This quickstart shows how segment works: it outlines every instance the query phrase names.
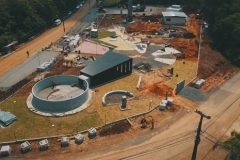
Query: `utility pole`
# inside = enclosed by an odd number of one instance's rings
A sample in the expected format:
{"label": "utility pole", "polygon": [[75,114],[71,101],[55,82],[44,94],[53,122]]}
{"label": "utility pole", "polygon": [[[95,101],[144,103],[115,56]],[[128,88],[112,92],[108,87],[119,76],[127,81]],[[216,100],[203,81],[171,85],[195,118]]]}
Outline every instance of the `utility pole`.
{"label": "utility pole", "polygon": [[194,150],[193,148],[192,159],[190,160],[196,160],[197,150],[198,146],[200,142],[200,131],[201,133],[202,122],[203,118],[211,119],[211,116],[208,116],[204,114],[200,111],[196,109],[196,110],[195,112],[201,116],[200,119],[199,125],[198,126],[197,133],[195,141]]}

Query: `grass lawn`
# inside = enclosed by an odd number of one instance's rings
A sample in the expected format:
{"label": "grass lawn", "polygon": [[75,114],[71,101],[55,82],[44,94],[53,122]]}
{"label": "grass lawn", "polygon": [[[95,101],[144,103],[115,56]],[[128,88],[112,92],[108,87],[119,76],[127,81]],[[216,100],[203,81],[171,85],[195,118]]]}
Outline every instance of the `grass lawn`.
{"label": "grass lawn", "polygon": [[101,41],[101,38],[105,38],[109,37],[113,35],[117,35],[116,34],[115,32],[102,31],[100,32],[99,30],[98,34],[98,38],[89,38],[89,40],[96,42],[100,44],[100,43],[110,46],[114,48],[118,47],[116,46],[115,46],[111,44]]}
{"label": "grass lawn", "polygon": [[[63,117],[45,117],[37,115],[33,113],[28,109],[26,105],[26,101],[27,97],[18,97],[17,94],[6,101],[0,105],[0,109],[4,111],[8,111],[12,113],[17,117],[17,121],[4,129],[0,129],[0,142],[9,141],[14,141],[14,132],[18,140],[23,139],[40,137],[57,135],[66,134],[74,134],[78,131],[82,131],[88,129],[92,127],[96,127],[105,124],[105,114],[106,116],[106,123],[131,116],[140,113],[145,112],[149,110],[149,105],[150,99],[144,99],[136,101],[128,102],[128,106],[132,109],[124,111],[120,111],[119,105],[110,106],[102,107],[102,98],[105,93],[114,90],[127,90],[131,92],[135,95],[139,94],[139,91],[136,90],[136,86],[139,78],[137,75],[132,75],[96,88],[97,92],[96,93],[94,102],[88,108],[81,112],[71,116]],[[161,100],[153,97],[153,101],[150,106],[151,108],[159,104]],[[16,103],[13,102],[16,101]]]}
{"label": "grass lawn", "polygon": [[[185,80],[185,84],[188,84],[192,79],[196,77],[197,71],[197,61],[185,61],[185,63],[184,65],[182,60],[178,60],[171,66],[166,67],[162,70],[166,73],[168,68],[174,68],[174,72],[172,78],[172,80],[167,83],[168,86],[174,88],[176,87],[177,83],[178,83],[183,80]],[[176,74],[178,74],[178,77],[176,77]]]}

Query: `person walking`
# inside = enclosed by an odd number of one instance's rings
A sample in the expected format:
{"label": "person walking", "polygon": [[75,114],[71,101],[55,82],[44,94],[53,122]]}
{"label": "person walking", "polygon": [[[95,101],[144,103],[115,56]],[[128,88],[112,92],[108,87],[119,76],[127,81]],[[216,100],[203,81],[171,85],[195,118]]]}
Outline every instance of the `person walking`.
{"label": "person walking", "polygon": [[54,85],[55,85],[53,80],[52,83],[52,89],[54,89]]}
{"label": "person walking", "polygon": [[151,129],[154,129],[154,122],[155,122],[153,118],[151,122],[152,126]]}
{"label": "person walking", "polygon": [[25,52],[27,53],[27,57],[29,57],[29,51]]}

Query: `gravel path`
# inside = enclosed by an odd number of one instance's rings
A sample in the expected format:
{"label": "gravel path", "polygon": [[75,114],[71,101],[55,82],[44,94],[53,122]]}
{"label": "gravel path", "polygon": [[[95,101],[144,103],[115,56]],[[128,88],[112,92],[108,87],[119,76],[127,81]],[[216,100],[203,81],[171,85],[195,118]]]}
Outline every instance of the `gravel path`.
{"label": "gravel path", "polygon": [[180,91],[180,95],[185,98],[192,100],[196,102],[201,102],[206,101],[209,97],[208,95],[204,93],[197,89],[190,87],[185,87]]}

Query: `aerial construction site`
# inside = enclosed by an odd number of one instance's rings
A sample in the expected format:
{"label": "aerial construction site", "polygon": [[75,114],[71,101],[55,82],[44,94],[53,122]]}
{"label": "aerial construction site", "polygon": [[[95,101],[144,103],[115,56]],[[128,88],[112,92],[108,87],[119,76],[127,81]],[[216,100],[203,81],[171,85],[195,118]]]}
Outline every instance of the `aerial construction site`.
{"label": "aerial construction site", "polygon": [[[129,1],[127,8],[121,7],[101,8],[94,0],[84,4],[64,22],[64,33],[62,24],[43,33],[29,42],[18,47],[16,51],[7,55],[0,57],[0,101],[0,121],[2,125],[0,132],[0,146],[10,146],[11,153],[9,158],[30,159],[79,159],[133,159],[161,159],[190,159],[192,153],[186,153],[186,149],[192,150],[199,118],[194,110],[199,109],[216,117],[203,123],[203,139],[199,147],[198,158],[206,159],[206,155],[212,159],[222,159],[228,155],[227,151],[220,148],[212,150],[214,143],[222,138],[230,137],[230,130],[235,119],[239,116],[232,109],[233,114],[223,131],[216,132],[215,128],[220,129],[220,124],[226,120],[219,118],[225,108],[215,111],[217,103],[221,101],[214,93],[219,91],[223,85],[237,73],[237,69],[218,52],[211,49],[211,40],[207,35],[206,22],[196,17],[196,7],[186,5],[173,5],[179,12],[173,11],[165,6],[144,6],[137,10],[140,6]],[[220,92],[217,96],[230,97],[231,87],[226,86],[229,92]],[[6,118],[12,123],[4,122],[4,113]],[[8,154],[9,148],[5,148]]]}

